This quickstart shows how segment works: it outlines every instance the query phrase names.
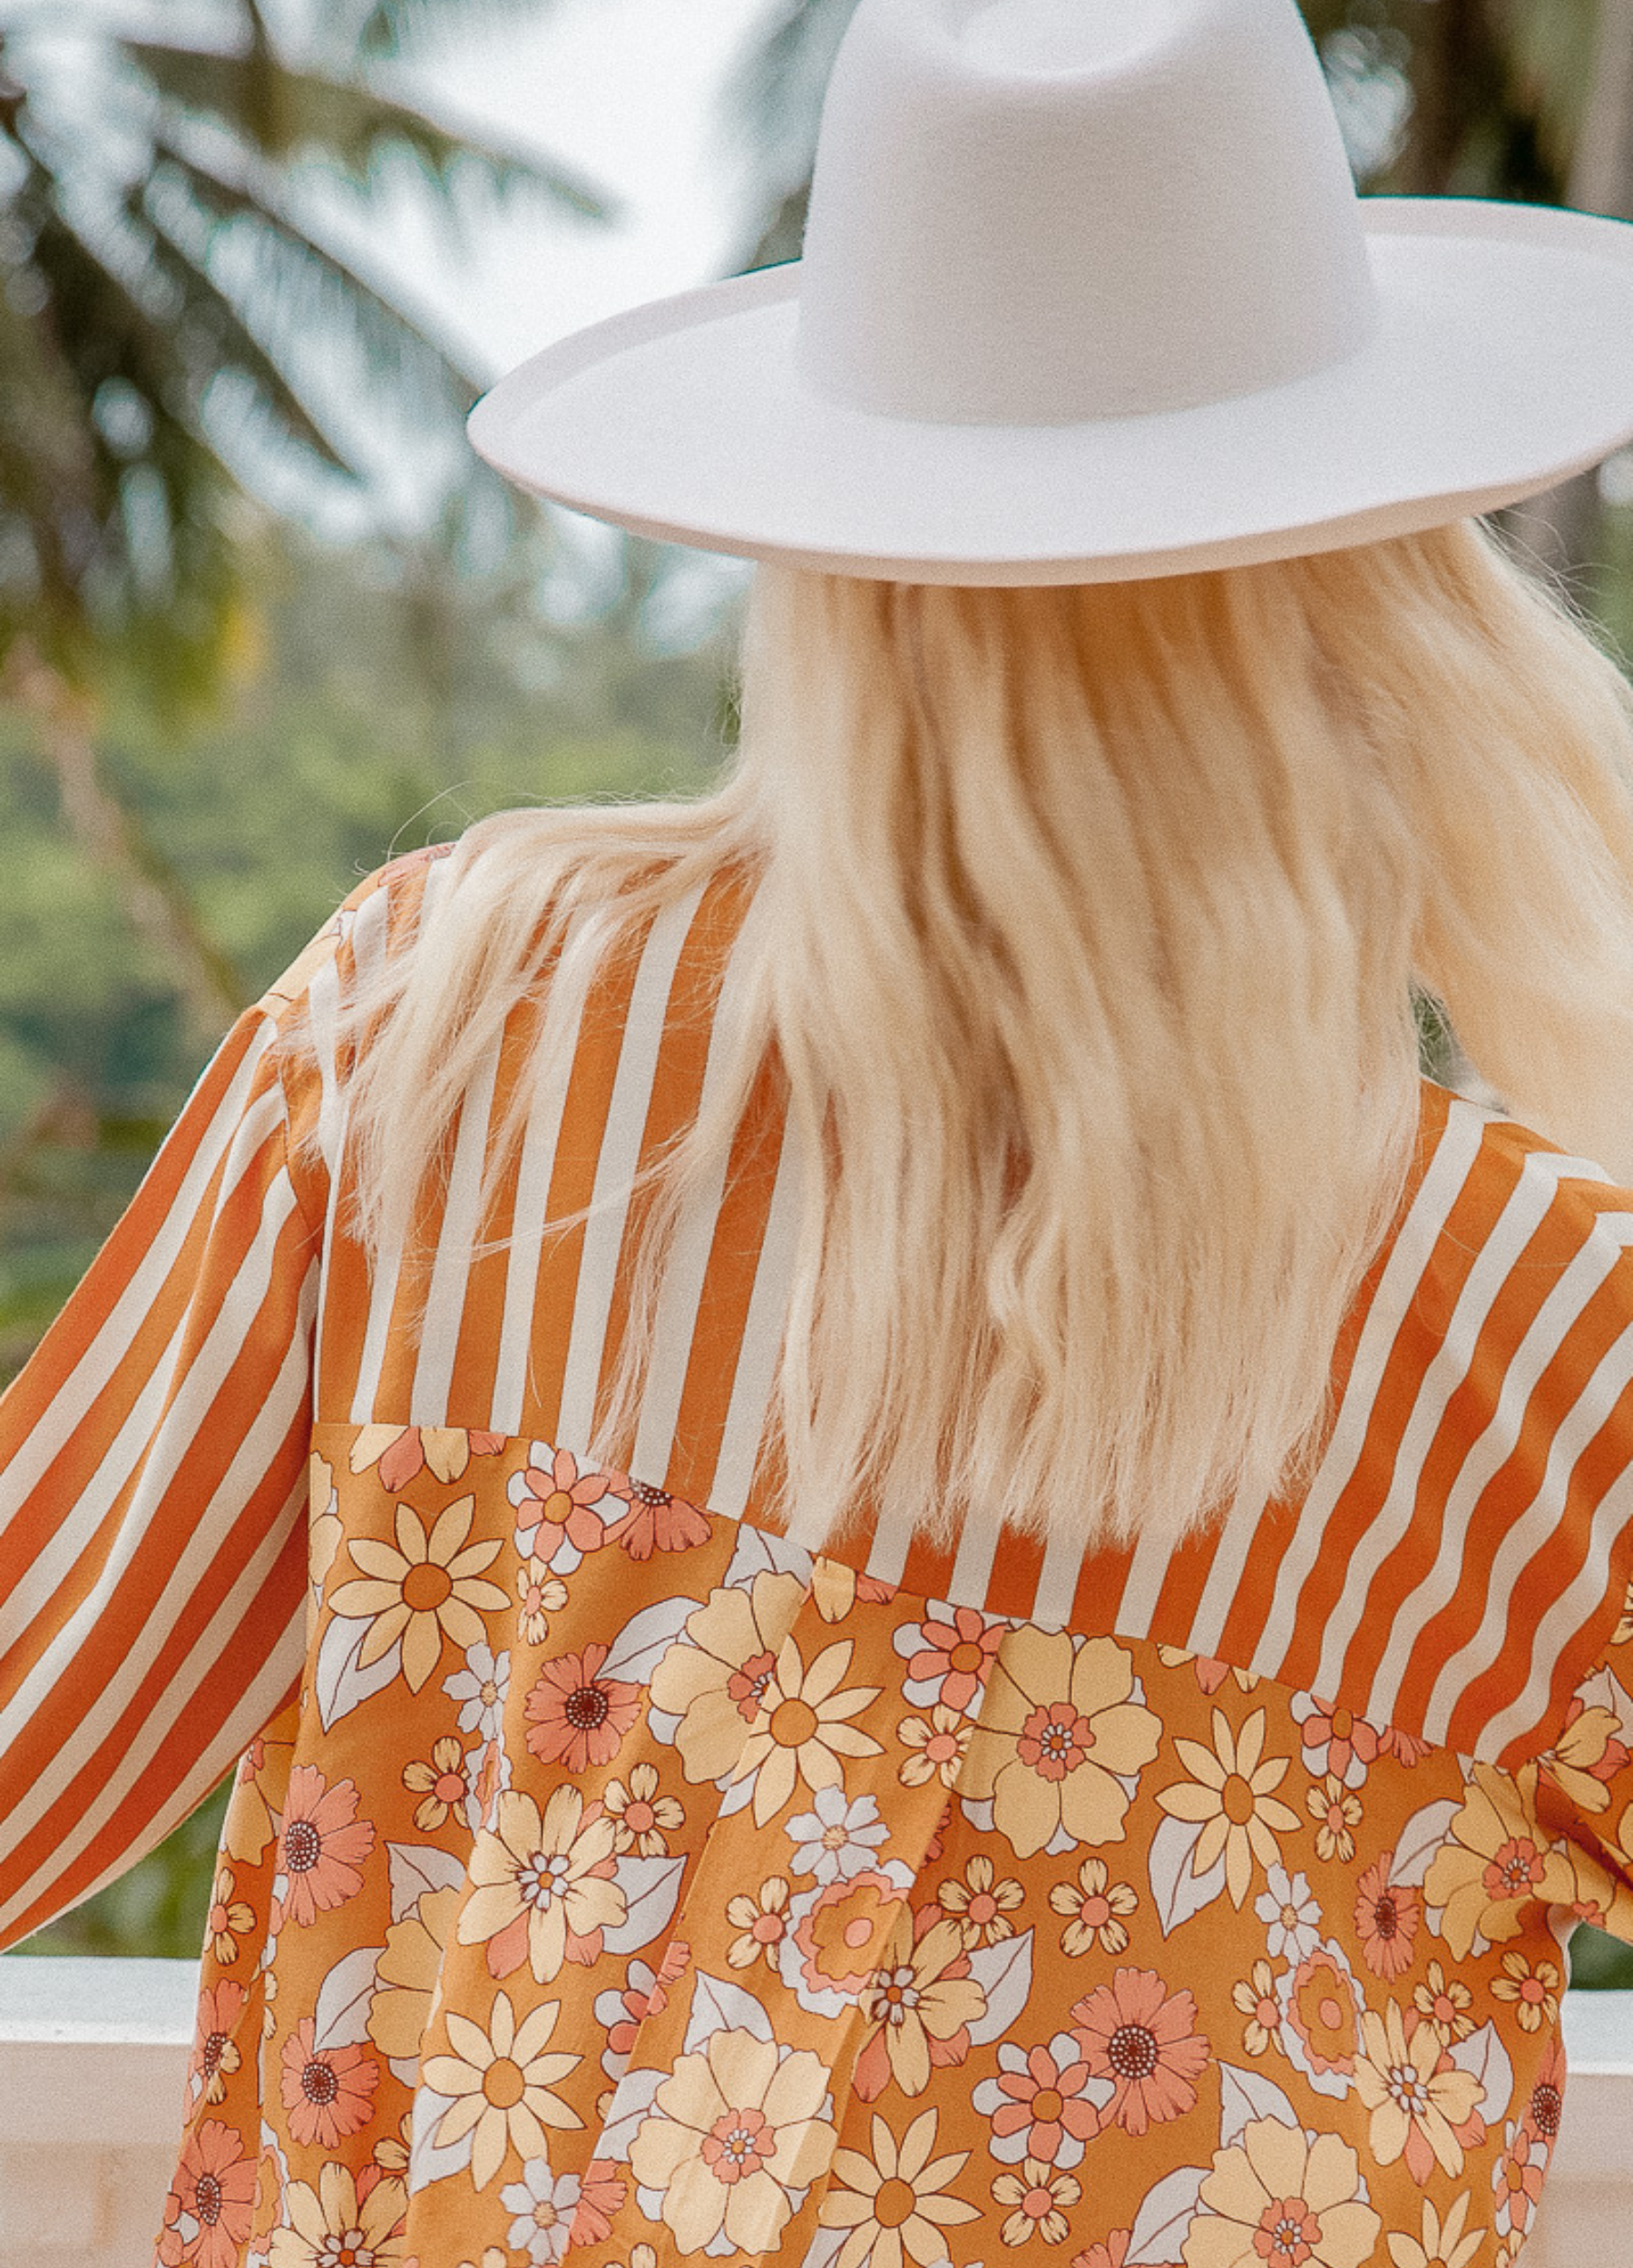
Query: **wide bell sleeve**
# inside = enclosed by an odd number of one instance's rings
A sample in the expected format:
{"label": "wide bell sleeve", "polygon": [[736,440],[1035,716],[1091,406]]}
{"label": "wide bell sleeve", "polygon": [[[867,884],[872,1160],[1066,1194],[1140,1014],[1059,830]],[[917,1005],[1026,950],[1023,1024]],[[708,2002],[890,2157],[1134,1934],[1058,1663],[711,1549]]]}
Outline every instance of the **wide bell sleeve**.
{"label": "wide bell sleeve", "polygon": [[309,1039],[315,991],[333,1013],[337,962],[356,914],[385,877],[374,876],[354,894],[283,980],[238,1021],[213,1058],[117,1228],[0,1405],[0,1949],[27,1936],[137,1862],[194,1808],[298,1688],[304,1653],[308,1472],[313,1357],[328,1179],[312,1138],[325,1098]]}

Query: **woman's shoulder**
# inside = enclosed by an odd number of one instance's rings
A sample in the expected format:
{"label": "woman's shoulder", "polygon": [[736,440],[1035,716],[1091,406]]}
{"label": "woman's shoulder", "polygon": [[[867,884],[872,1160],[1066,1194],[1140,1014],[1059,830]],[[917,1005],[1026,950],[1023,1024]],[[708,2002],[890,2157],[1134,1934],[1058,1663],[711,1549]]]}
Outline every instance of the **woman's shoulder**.
{"label": "woman's shoulder", "polygon": [[1633,1226],[1633,1194],[1607,1165],[1574,1151],[1509,1113],[1490,1094],[1452,1089],[1423,1080],[1418,1156],[1410,1184],[1407,1219],[1418,1214],[1420,1233],[1432,1225],[1460,1245],[1500,1243],[1501,1248],[1532,1266],[1545,1265],[1560,1234],[1622,1248]]}

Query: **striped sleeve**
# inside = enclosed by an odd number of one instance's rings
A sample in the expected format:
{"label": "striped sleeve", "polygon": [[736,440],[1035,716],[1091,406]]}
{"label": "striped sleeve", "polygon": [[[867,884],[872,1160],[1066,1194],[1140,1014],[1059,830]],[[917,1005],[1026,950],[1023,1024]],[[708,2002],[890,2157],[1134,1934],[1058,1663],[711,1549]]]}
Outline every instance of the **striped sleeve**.
{"label": "striped sleeve", "polygon": [[25,1937],[128,1868],[190,1813],[298,1687],[304,1647],[305,1520],[312,1367],[326,1182],[305,1141],[323,1081],[288,1071],[285,1057],[315,978],[333,969],[356,906],[380,884],[374,876],[220,1047],[118,1227],[31,1360],[0,1402],[0,1950]]}

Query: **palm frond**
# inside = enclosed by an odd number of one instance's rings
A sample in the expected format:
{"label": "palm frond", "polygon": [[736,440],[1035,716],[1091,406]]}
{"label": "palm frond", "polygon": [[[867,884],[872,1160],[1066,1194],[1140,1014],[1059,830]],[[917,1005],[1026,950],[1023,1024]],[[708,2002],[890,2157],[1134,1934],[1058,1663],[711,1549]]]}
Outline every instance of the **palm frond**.
{"label": "palm frond", "polygon": [[440,123],[418,108],[359,82],[290,64],[259,44],[235,54],[125,37],[118,49],[167,103],[210,118],[266,159],[320,157],[337,168],[355,187],[367,190],[379,180],[384,161],[408,157],[443,189],[463,182],[499,197],[524,191],[583,219],[606,220],[611,209],[605,195],[567,166],[501,142],[475,129]]}
{"label": "palm frond", "polygon": [[196,244],[184,243],[153,208],[164,202],[164,179],[160,175],[137,191],[151,233],[152,256],[156,272],[171,286],[181,311],[181,319],[207,347],[210,377],[233,370],[242,375],[284,435],[331,470],[349,479],[357,478],[357,469],[325,431],[288,376],[250,327],[244,316],[207,271],[207,252]]}
{"label": "palm frond", "polygon": [[348,337],[369,363],[432,414],[467,407],[481,389],[479,383],[463,366],[451,346],[435,337],[425,322],[411,316],[340,255],[321,243],[276,199],[275,191],[247,175],[237,177],[174,140],[161,135],[154,143],[157,157],[210,219],[219,224],[246,224],[254,231],[257,271],[254,297],[260,304],[259,328],[272,344],[268,350],[282,357],[287,347],[320,337]]}
{"label": "palm frond", "polygon": [[357,52],[367,55],[394,55],[409,52],[416,45],[455,26],[462,33],[476,32],[490,24],[502,26],[543,14],[550,0],[352,0],[351,11],[357,18],[351,35]]}

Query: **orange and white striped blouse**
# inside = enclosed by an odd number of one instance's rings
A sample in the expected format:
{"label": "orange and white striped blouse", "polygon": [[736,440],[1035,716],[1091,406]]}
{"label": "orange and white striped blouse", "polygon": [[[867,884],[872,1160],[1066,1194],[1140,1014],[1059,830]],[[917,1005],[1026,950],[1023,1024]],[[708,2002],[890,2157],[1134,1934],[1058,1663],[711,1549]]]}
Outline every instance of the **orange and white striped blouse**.
{"label": "orange and white striped blouse", "polygon": [[725,877],[655,921],[597,981],[487,1218],[478,1218],[483,1158],[540,1006],[520,1010],[468,1094],[424,1260],[368,1269],[343,1222],[346,1081],[336,1017],[349,967],[406,943],[447,868],[425,853],[367,882],[217,1054],[126,1217],[0,1409],[0,1946],[16,1942],[132,1863],[238,1763],[212,1898],[174,2185],[153,2206],[158,2261],[211,2268],[643,2268],[699,2258],[851,2268],[1057,2261],[1077,2268],[1508,2268],[1521,2253],[1560,2123],[1566,1942],[1582,1919],[1633,1938],[1633,1201],[1594,1167],[1429,1084],[1410,1193],[1336,1351],[1337,1418],[1303,1502],[1239,1505],[1206,1541],[1081,1552],[1018,1536],[945,1553],[881,1523],[826,1554],[767,1520],[759,1452],[787,1293],[799,1185],[772,1085],[757,1090],[721,1182],[688,1214],[666,1277],[630,1473],[596,1468],[586,1445],[627,1309],[632,1177],[698,1107],[728,1041],[743,885]]}

